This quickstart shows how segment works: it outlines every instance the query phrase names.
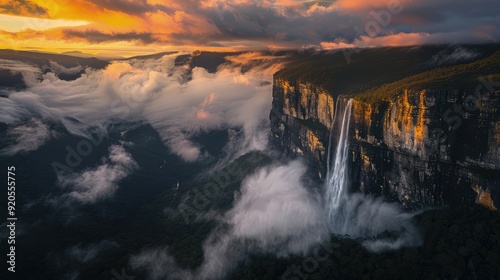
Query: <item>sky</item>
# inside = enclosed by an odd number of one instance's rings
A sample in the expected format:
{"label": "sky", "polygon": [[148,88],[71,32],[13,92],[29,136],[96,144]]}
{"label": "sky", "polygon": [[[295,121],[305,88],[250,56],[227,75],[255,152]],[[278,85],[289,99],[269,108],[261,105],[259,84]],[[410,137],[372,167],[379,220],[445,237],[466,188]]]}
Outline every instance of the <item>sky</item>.
{"label": "sky", "polygon": [[494,0],[341,0],[319,1],[281,0],[135,0],[0,0],[0,48],[54,52],[58,53],[79,51],[92,54],[123,56],[129,56],[175,50],[186,51],[200,50],[215,51],[235,51],[273,49],[308,48],[326,49],[452,43],[480,43],[497,42],[500,38],[500,1]]}

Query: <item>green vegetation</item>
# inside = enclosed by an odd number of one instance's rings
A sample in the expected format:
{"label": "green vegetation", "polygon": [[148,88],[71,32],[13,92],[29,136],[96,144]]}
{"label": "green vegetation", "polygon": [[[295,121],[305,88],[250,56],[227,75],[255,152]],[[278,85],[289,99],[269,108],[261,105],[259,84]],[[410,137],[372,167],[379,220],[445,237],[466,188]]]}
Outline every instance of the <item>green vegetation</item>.
{"label": "green vegetation", "polygon": [[[393,94],[397,89],[425,85],[433,86],[444,83],[448,84],[457,82],[457,86],[462,86],[458,82],[474,82],[474,86],[478,84],[476,76],[485,73],[498,73],[498,65],[494,66],[499,56],[494,53],[500,49],[500,45],[494,44],[492,45],[469,45],[460,47],[476,55],[473,59],[477,61],[471,63],[471,59],[458,61],[450,60],[437,60],[438,57],[452,53],[458,46],[439,45],[411,47],[389,47],[366,49],[362,49],[357,52],[350,50],[345,53],[339,50],[333,53],[324,53],[317,55],[304,55],[293,58],[285,68],[277,72],[276,76],[290,81],[309,82],[327,89],[333,96],[344,95],[363,95],[362,100],[379,100]],[[387,95],[379,93],[391,90]],[[369,99],[370,94],[378,95]],[[345,54],[350,58],[349,62]],[[459,75],[463,71],[463,75]]]}
{"label": "green vegetation", "polygon": [[498,81],[500,77],[500,51],[498,51],[486,58],[482,59],[466,64],[440,68],[431,70],[411,76],[405,78],[395,82],[385,84],[381,86],[374,87],[360,94],[353,94],[352,96],[365,102],[372,103],[376,103],[389,98],[406,90],[422,90],[426,89],[441,90],[453,90],[457,89],[474,91],[477,86],[481,84],[479,77],[484,77],[489,80]]}

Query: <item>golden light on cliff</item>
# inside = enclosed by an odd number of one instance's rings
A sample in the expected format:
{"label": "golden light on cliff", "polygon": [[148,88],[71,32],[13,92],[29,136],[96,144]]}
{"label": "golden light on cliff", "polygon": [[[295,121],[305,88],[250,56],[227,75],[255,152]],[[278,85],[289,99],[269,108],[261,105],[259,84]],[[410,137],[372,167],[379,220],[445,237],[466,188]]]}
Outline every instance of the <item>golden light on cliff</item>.
{"label": "golden light on cliff", "polygon": [[492,199],[491,196],[490,192],[484,190],[480,187],[476,185],[474,188],[474,190],[477,194],[476,199],[476,203],[484,206],[488,208],[493,211],[496,211],[497,209],[494,204]]}

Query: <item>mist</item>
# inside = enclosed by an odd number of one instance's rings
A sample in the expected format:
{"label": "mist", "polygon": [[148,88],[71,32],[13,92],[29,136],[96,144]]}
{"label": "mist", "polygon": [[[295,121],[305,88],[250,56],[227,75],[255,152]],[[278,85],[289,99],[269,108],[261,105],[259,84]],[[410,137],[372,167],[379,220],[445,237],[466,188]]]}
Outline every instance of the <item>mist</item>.
{"label": "mist", "polygon": [[42,145],[47,141],[53,138],[57,137],[57,133],[51,130],[47,125],[36,119],[32,118],[25,123],[14,127],[8,128],[4,139],[0,139],[3,143],[10,143],[6,148],[0,149],[0,156],[11,156],[20,153],[25,153],[37,150]]}
{"label": "mist", "polygon": [[68,192],[60,198],[65,203],[77,202],[86,204],[95,203],[111,196],[115,193],[119,186],[119,182],[125,178],[135,170],[138,169],[138,165],[133,159],[131,155],[121,146],[114,145],[109,148],[110,153],[107,159],[99,166],[85,170],[80,173],[64,173],[59,176],[58,181],[59,185]]}
{"label": "mist", "polygon": [[249,253],[270,253],[280,256],[295,254],[305,255],[315,246],[328,239],[328,230],[321,202],[320,194],[313,188],[308,188],[304,176],[307,168],[299,161],[294,161],[284,165],[272,166],[263,168],[246,178],[242,183],[241,190],[232,208],[224,214],[221,220],[222,225],[212,232],[203,245],[204,262],[194,270],[181,269],[167,248],[154,248],[145,250],[140,254],[131,259],[132,266],[137,269],[146,269],[152,279],[161,279],[168,276],[169,279],[222,279]]}
{"label": "mist", "polygon": [[[385,201],[383,197],[376,197],[359,193],[350,194],[346,203],[343,208],[338,210],[342,212],[343,217],[342,222],[336,223],[333,232],[340,235],[347,235],[351,238],[369,238],[361,243],[368,251],[375,252],[381,252],[399,249],[403,247],[413,247],[421,245],[423,241],[421,233],[414,223],[413,217],[420,213],[408,213],[397,203],[390,203]],[[391,237],[385,237],[377,238],[377,235],[385,233],[391,234]]]}
{"label": "mist", "polygon": [[[67,81],[58,78],[57,73],[75,73],[80,67],[67,69],[56,63],[49,63],[52,71],[44,74],[34,65],[12,61],[0,61],[0,69],[6,69],[14,73],[22,73],[27,89],[19,91],[10,91],[7,98],[0,98],[0,105],[4,112],[0,117],[0,121],[14,127],[22,125],[35,116],[42,124],[61,123],[70,134],[89,137],[89,127],[108,127],[111,123],[146,122],[157,130],[167,147],[185,161],[196,161],[205,156],[199,145],[190,139],[202,132],[235,128],[244,131],[238,141],[244,144],[235,149],[241,154],[253,149],[265,149],[267,140],[262,133],[262,129],[268,122],[267,116],[271,105],[271,88],[272,76],[281,66],[280,57],[266,57],[259,53],[247,53],[243,55],[229,57],[226,63],[220,66],[216,73],[209,73],[206,69],[197,67],[191,70],[188,66],[175,66],[175,60],[178,54],[166,55],[157,59],[136,59],[124,61],[115,61],[102,70],[86,68],[85,73],[75,80]],[[39,137],[39,146],[50,138]],[[7,148],[12,153],[23,149]],[[191,79],[185,80],[188,75]],[[255,63],[264,61],[268,63]]]}
{"label": "mist", "polygon": [[[350,238],[370,238],[362,243],[366,249],[372,252],[380,252],[397,249],[404,247],[411,247],[420,245],[423,240],[412,220],[414,214],[408,213],[399,204],[386,202],[383,197],[377,197],[361,193],[349,193],[351,181],[351,168],[349,156],[350,124],[352,114],[353,100],[349,99],[344,108],[342,114],[337,114],[342,119],[335,118],[336,124],[341,128],[337,143],[333,164],[325,182],[325,211],[328,218],[329,229],[333,234],[346,236]],[[388,233],[392,236],[379,238],[378,234]],[[328,167],[330,158],[328,153]],[[328,149],[330,154],[330,143]]]}

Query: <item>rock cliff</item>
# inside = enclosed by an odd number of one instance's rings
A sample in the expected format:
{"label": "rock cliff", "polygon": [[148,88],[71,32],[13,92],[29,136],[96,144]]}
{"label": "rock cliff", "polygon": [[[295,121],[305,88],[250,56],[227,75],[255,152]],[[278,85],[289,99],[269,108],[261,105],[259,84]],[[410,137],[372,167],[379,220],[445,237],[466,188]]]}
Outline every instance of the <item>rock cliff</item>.
{"label": "rock cliff", "polygon": [[326,173],[329,142],[332,154],[337,141],[341,113],[348,98],[353,98],[352,122],[350,127],[351,191],[390,195],[409,208],[418,208],[424,205],[443,205],[465,203],[479,203],[495,211],[500,205],[500,91],[496,89],[499,60],[497,55],[462,65],[425,71],[357,93],[336,93],[324,86],[278,72],[274,78],[272,111],[270,115],[271,123],[271,142],[287,155],[304,157],[310,164],[310,169],[323,179]]}

